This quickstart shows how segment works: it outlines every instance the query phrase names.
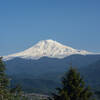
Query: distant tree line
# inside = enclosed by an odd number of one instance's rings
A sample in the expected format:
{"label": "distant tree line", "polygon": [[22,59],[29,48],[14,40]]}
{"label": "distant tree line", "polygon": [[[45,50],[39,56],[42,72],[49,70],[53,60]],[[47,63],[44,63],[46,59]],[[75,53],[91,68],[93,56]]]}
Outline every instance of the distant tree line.
{"label": "distant tree line", "polygon": [[[62,79],[62,86],[61,88],[57,88],[57,92],[52,94],[52,96],[47,99],[51,100],[94,100],[93,97],[93,93],[91,91],[89,86],[86,87],[82,77],[81,78],[80,73],[77,72],[77,70],[71,67],[68,73],[66,73],[64,77]],[[28,99],[24,96],[21,88],[20,85],[18,85],[14,88],[10,88],[9,86],[10,80],[7,76],[5,72],[6,69],[4,64],[2,60],[2,57],[0,57],[0,100],[26,100]]]}

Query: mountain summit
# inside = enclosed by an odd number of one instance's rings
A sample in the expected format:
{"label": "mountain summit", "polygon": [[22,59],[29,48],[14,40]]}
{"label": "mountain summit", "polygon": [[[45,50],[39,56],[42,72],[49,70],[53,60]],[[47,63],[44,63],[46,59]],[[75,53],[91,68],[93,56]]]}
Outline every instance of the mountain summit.
{"label": "mountain summit", "polygon": [[92,53],[84,50],[80,50],[74,49],[68,46],[63,45],[55,41],[51,40],[43,40],[41,41],[40,41],[36,44],[30,48],[21,52],[6,56],[4,56],[4,59],[7,60],[12,59],[16,57],[18,57],[28,59],[38,59],[45,56],[47,57],[56,58],[63,58],[74,54],[78,54],[85,55],[90,54]]}

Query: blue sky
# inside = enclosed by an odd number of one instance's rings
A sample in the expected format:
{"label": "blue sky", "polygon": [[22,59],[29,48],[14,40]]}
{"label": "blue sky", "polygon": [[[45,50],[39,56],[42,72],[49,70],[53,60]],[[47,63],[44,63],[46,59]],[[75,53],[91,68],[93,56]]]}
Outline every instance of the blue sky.
{"label": "blue sky", "polygon": [[52,39],[62,43],[63,44],[79,49],[83,49],[94,52],[100,52],[100,0],[0,0],[0,54],[1,56],[10,54],[21,51],[25,49],[30,47],[36,43],[41,40]]}

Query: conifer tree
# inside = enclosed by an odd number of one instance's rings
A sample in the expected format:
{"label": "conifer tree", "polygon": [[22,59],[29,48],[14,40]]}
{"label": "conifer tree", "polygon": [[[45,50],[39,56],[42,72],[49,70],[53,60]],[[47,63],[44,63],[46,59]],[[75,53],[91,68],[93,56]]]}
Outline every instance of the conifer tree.
{"label": "conifer tree", "polygon": [[71,67],[68,73],[66,73],[64,77],[62,79],[62,88],[57,88],[57,93],[56,94],[54,93],[52,97],[52,99],[49,99],[52,100],[53,99],[54,100],[93,100],[92,97],[93,94],[92,93],[90,90],[90,88],[85,86],[85,83],[80,75],[81,74],[77,72],[77,70]]}
{"label": "conifer tree", "polygon": [[2,57],[0,57],[0,100],[4,100],[4,98],[8,98],[9,93],[8,95],[8,88],[7,90],[9,83],[9,81],[5,73],[5,67],[3,62],[2,61]]}
{"label": "conifer tree", "polygon": [[20,85],[18,85],[14,88],[10,89],[9,87],[9,83],[10,83],[8,78],[6,74],[5,75],[5,70],[6,70],[5,66],[2,60],[2,57],[0,57],[0,100],[27,100],[27,98],[23,96],[22,95],[22,91]]}

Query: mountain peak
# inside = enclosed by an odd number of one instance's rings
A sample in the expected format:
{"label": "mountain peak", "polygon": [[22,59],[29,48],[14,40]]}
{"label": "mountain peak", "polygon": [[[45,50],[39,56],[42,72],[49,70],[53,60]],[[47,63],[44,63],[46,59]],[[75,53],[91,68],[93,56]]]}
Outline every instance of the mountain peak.
{"label": "mountain peak", "polygon": [[57,42],[51,39],[47,39],[49,40],[42,40],[37,43],[38,44],[43,44],[41,43],[45,44],[53,43]]}
{"label": "mountain peak", "polygon": [[68,46],[63,45],[58,42],[51,39],[47,39],[49,40],[44,40],[40,41],[36,44],[30,48],[21,52],[15,54],[9,55],[4,57],[4,59],[8,60],[13,58],[18,57],[28,59],[38,59],[45,56],[47,57],[56,58],[62,58],[75,54],[79,54],[84,55],[89,54],[91,53],[84,50],[79,50],[72,48]]}
{"label": "mountain peak", "polygon": [[50,39],[46,40],[42,40],[37,43],[38,44],[46,44],[44,45],[49,44],[47,45],[52,44],[60,44],[60,43],[54,40]]}
{"label": "mountain peak", "polygon": [[41,40],[40,42],[55,42],[55,40],[49,39],[45,40]]}
{"label": "mountain peak", "polygon": [[47,45],[49,46],[56,45],[60,45],[65,46],[56,41],[51,39],[47,39],[49,40],[42,40],[38,42],[35,46],[38,45],[42,46],[45,45],[43,46]]}

